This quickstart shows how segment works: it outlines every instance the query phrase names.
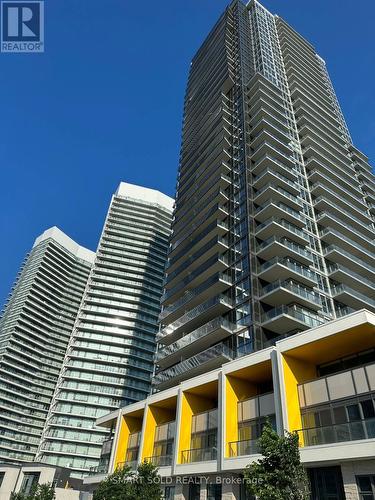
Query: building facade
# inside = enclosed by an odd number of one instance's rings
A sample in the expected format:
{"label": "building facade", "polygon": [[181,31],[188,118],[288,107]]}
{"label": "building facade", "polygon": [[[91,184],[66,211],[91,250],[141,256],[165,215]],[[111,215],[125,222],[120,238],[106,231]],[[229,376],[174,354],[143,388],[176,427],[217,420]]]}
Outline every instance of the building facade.
{"label": "building facade", "polygon": [[74,476],[78,477],[88,472],[90,468],[105,467],[108,454],[105,443],[100,460],[103,440],[108,438],[108,432],[95,426],[96,419],[113,410],[145,398],[149,394],[153,363],[158,319],[173,205],[173,200],[160,192],[121,182],[112,199],[84,295],[45,426],[37,457],[41,462],[71,468]]}
{"label": "building facade", "polygon": [[[144,400],[100,418],[97,424],[116,429],[112,449],[109,472],[126,463],[134,467],[145,459],[158,466],[166,499],[185,500],[241,500],[247,498],[242,473],[247,464],[261,458],[256,442],[267,417],[281,434],[286,430],[299,432],[301,460],[306,467],[311,482],[312,500],[358,500],[375,498],[375,314],[363,310],[276,342],[275,345],[231,361],[221,367],[150,396]],[[101,477],[89,477],[84,480],[86,487],[95,486]]]}
{"label": "building facade", "polygon": [[0,462],[31,461],[35,458],[43,428],[67,348],[94,257],[94,253],[80,246],[54,226],[37,238],[31,251],[25,260],[4,310],[0,322]]}
{"label": "building facade", "polygon": [[353,145],[324,62],[311,45],[282,19],[270,13],[255,0],[246,5],[236,0],[230,4],[192,60],[185,99],[182,144],[175,208],[158,340],[157,365],[153,384],[155,391],[171,387],[188,378],[218,367],[234,358],[270,346],[277,340],[341,317],[361,308],[375,311],[374,247],[375,182],[366,156]]}

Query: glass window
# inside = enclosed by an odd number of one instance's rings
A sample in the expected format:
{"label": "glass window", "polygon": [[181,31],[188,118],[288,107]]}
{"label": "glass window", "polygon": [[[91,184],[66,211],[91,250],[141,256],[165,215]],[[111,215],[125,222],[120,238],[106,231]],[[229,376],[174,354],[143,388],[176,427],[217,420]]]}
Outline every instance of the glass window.
{"label": "glass window", "polygon": [[166,486],[164,490],[164,500],[174,500],[175,487],[173,486]]}
{"label": "glass window", "polygon": [[40,472],[34,472],[30,473],[24,473],[24,475],[21,486],[20,492],[24,494],[25,496],[29,495],[36,486],[38,483],[40,475]]}
{"label": "glass window", "polygon": [[189,485],[189,494],[188,496],[189,500],[200,500],[200,486],[201,485],[192,483],[190,484]]}
{"label": "glass window", "polygon": [[222,485],[220,484],[207,484],[207,500],[221,500],[222,489]]}
{"label": "glass window", "polygon": [[330,396],[331,399],[338,399],[355,395],[355,391],[351,372],[347,372],[345,373],[341,373],[337,375],[331,376],[327,378],[327,382]]}
{"label": "glass window", "polygon": [[361,401],[360,404],[364,418],[371,418],[375,417],[375,413],[374,404],[373,400],[369,399],[363,401]]}
{"label": "glass window", "polygon": [[360,500],[375,500],[375,476],[356,476],[356,478]]}

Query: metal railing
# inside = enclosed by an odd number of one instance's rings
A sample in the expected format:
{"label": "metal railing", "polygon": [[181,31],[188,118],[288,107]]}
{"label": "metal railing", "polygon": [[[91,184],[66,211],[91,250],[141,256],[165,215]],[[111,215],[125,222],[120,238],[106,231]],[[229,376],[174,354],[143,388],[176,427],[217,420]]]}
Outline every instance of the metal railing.
{"label": "metal railing", "polygon": [[137,469],[138,461],[136,460],[131,460],[133,461],[129,461],[119,462],[116,467],[116,470],[119,470],[123,468],[128,467],[133,470]]}
{"label": "metal railing", "polygon": [[243,440],[230,442],[228,443],[229,451],[229,457],[235,457],[247,455],[251,455],[259,453],[258,440]]}
{"label": "metal railing", "polygon": [[208,461],[217,460],[217,448],[212,447],[210,448],[200,448],[185,450],[181,451],[181,463],[183,464],[195,462]]}
{"label": "metal railing", "polygon": [[361,420],[327,426],[302,429],[298,430],[297,432],[299,436],[300,444],[302,447],[342,442],[375,438],[375,418]]}
{"label": "metal railing", "polygon": [[315,304],[320,304],[321,302],[318,294],[313,291],[311,291],[304,287],[291,281],[281,281],[279,280],[269,284],[264,287],[261,292],[261,297],[279,288],[283,288]]}
{"label": "metal railing", "polygon": [[194,369],[213,359],[223,357],[227,359],[228,361],[234,358],[234,354],[232,350],[225,345],[221,343],[213,346],[167,369],[156,374],[152,382],[155,385],[165,382],[173,378],[184,374],[189,371]]}
{"label": "metal railing", "polygon": [[258,245],[257,250],[258,252],[268,246],[274,242],[279,243],[284,246],[304,257],[312,261],[312,256],[311,252],[307,250],[302,246],[287,239],[282,237],[272,236]]}
{"label": "metal railing", "polygon": [[182,338],[158,351],[156,355],[156,361],[161,359],[172,354],[186,346],[191,344],[195,341],[215,331],[220,328],[224,328],[230,331],[234,330],[235,325],[223,318],[219,317],[212,320],[188,334],[182,337]]}
{"label": "metal railing", "polygon": [[267,312],[262,315],[262,322],[266,322],[277,317],[285,314],[291,316],[307,325],[312,328],[313,327],[318,326],[324,323],[324,320],[320,318],[320,317],[309,312],[301,309],[297,309],[292,306],[283,305],[275,308]]}
{"label": "metal railing", "polygon": [[343,284],[339,284],[332,287],[331,286],[332,294],[334,297],[342,293],[347,293],[355,297],[359,300],[364,302],[372,306],[373,307],[375,307],[375,300],[372,299],[366,295],[360,293],[348,286]]}
{"label": "metal railing", "polygon": [[259,267],[259,272],[262,272],[275,265],[278,264],[282,265],[303,276],[311,280],[316,282],[316,273],[312,271],[308,268],[297,263],[287,257],[275,257],[270,260],[266,262]]}
{"label": "metal railing", "polygon": [[172,455],[154,455],[156,456],[146,457],[145,456],[144,460],[149,462],[158,467],[165,466],[170,466],[172,463]]}

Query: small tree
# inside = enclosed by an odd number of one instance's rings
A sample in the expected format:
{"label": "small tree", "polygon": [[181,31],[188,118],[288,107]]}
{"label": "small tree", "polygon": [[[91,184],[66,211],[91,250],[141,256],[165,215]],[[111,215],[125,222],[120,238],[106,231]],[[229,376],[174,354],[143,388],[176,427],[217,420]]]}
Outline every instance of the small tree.
{"label": "small tree", "polygon": [[50,483],[45,484],[39,484],[35,486],[29,494],[20,493],[11,493],[10,500],[55,500],[55,487]]}
{"label": "small tree", "polygon": [[260,452],[263,456],[259,461],[249,464],[244,471],[244,475],[248,491],[261,500],[307,500],[309,496],[308,480],[306,472],[300,460],[298,441],[298,433],[288,433],[284,436],[279,436],[272,428],[269,422],[267,422],[258,441]]}
{"label": "small tree", "polygon": [[131,488],[131,500],[162,500],[162,491],[160,487],[160,477],[155,466],[150,461],[144,461],[138,466],[136,475]]}
{"label": "small tree", "polygon": [[93,496],[93,500],[123,500],[129,497],[130,491],[130,484],[134,477],[134,473],[131,471],[130,467],[124,467],[117,469],[114,473],[110,474],[107,478],[100,482],[98,489],[94,492]]}
{"label": "small tree", "polygon": [[110,475],[100,483],[98,488],[94,493],[93,500],[162,500],[162,492],[160,486],[160,477],[157,472],[157,469],[151,462],[145,461],[139,465],[135,473],[128,467],[121,468]]}

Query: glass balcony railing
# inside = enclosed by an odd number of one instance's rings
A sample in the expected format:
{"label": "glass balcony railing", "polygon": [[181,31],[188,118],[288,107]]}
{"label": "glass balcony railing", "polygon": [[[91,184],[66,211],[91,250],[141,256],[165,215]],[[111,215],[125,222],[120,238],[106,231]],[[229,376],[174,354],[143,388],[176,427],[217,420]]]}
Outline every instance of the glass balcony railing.
{"label": "glass balcony railing", "polygon": [[255,163],[253,168],[256,169],[259,164],[265,160],[269,160],[269,161],[274,163],[280,166],[281,168],[286,170],[294,175],[296,175],[296,173],[294,169],[284,164],[280,161],[273,157],[267,154],[265,155],[264,155]]}
{"label": "glass balcony railing", "polygon": [[157,456],[145,457],[144,460],[150,462],[157,467],[167,466],[171,466],[173,457],[171,456],[173,455],[155,455]]}
{"label": "glass balcony railing", "polygon": [[[352,261],[364,267],[370,271],[370,272],[375,273],[375,267],[370,266],[370,265],[362,260],[351,253],[346,251],[340,247],[336,245],[329,245],[329,246],[323,249],[324,256],[325,255],[326,255],[333,251],[336,251],[340,253],[345,256]],[[374,257],[374,261],[375,263],[375,259]]]}
{"label": "glass balcony railing", "polygon": [[294,182],[289,179],[282,174],[280,173],[275,171],[268,167],[264,171],[261,175],[257,176],[254,179],[254,183],[255,183],[261,179],[268,174],[270,174],[276,177],[290,186],[298,191],[300,189],[297,183]]}
{"label": "glass balcony railing", "polygon": [[156,362],[172,354],[193,343],[197,340],[206,336],[220,328],[224,328],[231,331],[236,327],[231,322],[220,317],[221,318],[216,318],[183,337],[177,341],[172,344],[165,347],[157,352],[156,357]]}
{"label": "glass balcony railing", "polygon": [[[329,234],[333,234],[334,235],[341,240],[345,241],[346,242],[355,248],[363,253],[370,255],[372,255],[370,250],[362,246],[351,239],[344,235],[340,232],[331,228],[327,228],[319,232],[319,236],[323,238],[325,236]],[[366,238],[362,235],[361,236],[362,238]]]}
{"label": "glass balcony railing", "polygon": [[257,246],[257,251],[260,251],[274,242],[279,243],[284,246],[288,248],[292,251],[312,261],[312,256],[311,252],[305,249],[304,247],[285,238],[274,236],[269,238],[261,243]]}
{"label": "glass balcony railing", "polygon": [[244,440],[240,441],[228,442],[229,450],[229,457],[236,457],[255,454],[259,453],[258,440]]}
{"label": "glass balcony railing", "polygon": [[333,273],[337,271],[341,271],[346,274],[362,282],[372,288],[375,288],[375,282],[365,277],[354,272],[346,267],[341,265],[342,264],[332,264],[327,267],[328,274],[329,273]]}
{"label": "glass balcony railing", "polygon": [[283,288],[288,290],[293,293],[307,300],[316,304],[320,304],[321,302],[318,294],[298,284],[291,281],[281,281],[279,280],[263,287],[261,297],[279,288]]}
{"label": "glass balcony railing", "polygon": [[184,377],[189,372],[217,358],[224,359],[228,361],[234,359],[234,354],[232,350],[222,343],[219,343],[201,352],[194,356],[182,361],[179,363],[171,367],[156,374],[152,382],[154,386],[168,381],[176,377]]}
{"label": "glass balcony railing", "polygon": [[292,201],[296,204],[301,206],[302,208],[302,201],[294,195],[289,192],[281,187],[277,186],[273,183],[268,183],[260,189],[254,194],[254,199],[255,199],[261,194],[270,188],[273,189]]}
{"label": "glass balcony railing", "polygon": [[370,418],[361,420],[326,426],[302,429],[297,431],[300,439],[300,445],[304,447],[351,441],[369,439],[375,438],[375,418]]}
{"label": "glass balcony railing", "polygon": [[272,204],[276,206],[291,215],[295,218],[296,218],[302,221],[300,222],[305,222],[305,217],[297,211],[293,209],[287,205],[285,203],[276,201],[271,198],[271,199],[268,200],[266,205],[261,206],[253,213],[256,215],[264,210],[270,205]]}
{"label": "glass balcony railing", "polygon": [[[351,213],[345,210],[341,207],[329,200],[323,196],[320,196],[314,200],[314,205],[315,205],[322,201],[326,203],[340,214],[348,218],[352,221],[354,222],[354,224],[362,228],[366,231],[374,232],[374,227],[370,224],[372,223],[367,224],[360,220]],[[330,211],[329,214],[331,215]]]}
{"label": "glass balcony railing", "polygon": [[[373,246],[373,241],[366,236],[362,233],[356,230],[352,225],[348,224],[344,221],[336,217],[330,212],[327,212],[324,211],[320,212],[316,219],[318,223],[322,218],[323,218],[327,216],[335,222],[349,230],[351,234],[356,235],[367,242],[372,246]],[[369,227],[366,227],[367,230],[369,230]]]}
{"label": "glass balcony railing", "polygon": [[348,286],[343,284],[339,284],[331,287],[332,295],[335,296],[339,295],[343,293],[346,293],[353,296],[359,300],[372,306],[373,307],[375,307],[375,300],[365,295],[360,293]]}
{"label": "glass balcony railing", "polygon": [[136,460],[133,460],[129,461],[119,462],[117,465],[117,470],[119,470],[123,468],[128,467],[133,470],[135,470],[137,469],[138,461]]}
{"label": "glass balcony railing", "polygon": [[311,328],[318,326],[324,323],[324,320],[320,317],[312,312],[299,307],[282,305],[282,306],[271,309],[273,310],[268,311],[262,315],[262,322],[267,322],[278,317],[282,315],[287,315],[292,317],[304,323]]}
{"label": "glass balcony railing", "polygon": [[[360,209],[345,198],[344,203],[349,207],[356,213],[365,218],[366,222],[369,221],[369,216],[365,212],[365,211]],[[333,197],[340,199],[340,195],[336,192],[327,187],[325,184],[318,182],[312,186],[312,188],[317,187],[321,187]],[[343,209],[342,208],[343,213],[349,216],[353,219],[358,222],[366,225],[363,221],[361,221],[351,214]],[[317,203],[322,200],[329,201],[323,196],[319,196],[321,197],[316,198],[315,202]],[[339,209],[338,205],[332,204],[336,209]]]}
{"label": "glass balcony railing", "polygon": [[[219,281],[223,281],[229,285],[231,285],[231,280],[229,276],[223,273],[217,273],[209,278],[199,286],[190,291],[185,293],[182,297],[169,306],[163,309],[160,315],[160,320],[166,317],[170,314],[174,312],[186,304],[205,290],[212,286]],[[164,299],[168,298],[171,294],[165,294]]]}
{"label": "glass balcony railing", "polygon": [[99,465],[90,467],[89,472],[89,474],[90,476],[98,474],[108,474],[109,464],[101,464]]}
{"label": "glass balcony railing", "polygon": [[172,323],[166,327],[161,332],[163,336],[168,335],[172,333],[182,327],[202,314],[212,307],[216,305],[221,304],[231,307],[232,305],[231,299],[224,295],[220,294],[200,304],[187,312],[177,320]]}
{"label": "glass balcony railing", "polygon": [[266,262],[259,267],[259,271],[262,272],[266,270],[275,265],[279,264],[289,268],[289,269],[302,276],[312,281],[316,281],[316,273],[310,270],[310,269],[295,262],[286,257],[282,258],[276,257]]}
{"label": "glass balcony railing", "polygon": [[302,230],[296,226],[290,223],[284,219],[280,219],[276,217],[272,217],[263,223],[257,226],[256,229],[256,235],[262,229],[268,226],[273,223],[276,223],[281,226],[286,228],[289,231],[302,238],[307,241],[308,241],[308,237],[306,233]]}
{"label": "glass balcony railing", "polygon": [[181,451],[181,463],[184,464],[195,462],[197,462],[217,460],[217,450],[214,446],[210,448],[200,448],[185,450]]}

